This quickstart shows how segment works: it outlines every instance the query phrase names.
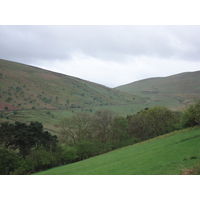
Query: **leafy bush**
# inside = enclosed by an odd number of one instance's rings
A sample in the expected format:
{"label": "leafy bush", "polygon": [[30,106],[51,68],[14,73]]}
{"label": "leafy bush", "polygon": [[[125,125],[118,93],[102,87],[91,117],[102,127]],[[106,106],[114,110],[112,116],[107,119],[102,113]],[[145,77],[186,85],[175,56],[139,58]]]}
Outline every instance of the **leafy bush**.
{"label": "leafy bush", "polygon": [[2,175],[6,175],[10,174],[10,172],[14,171],[18,166],[19,165],[19,161],[20,157],[13,151],[9,151],[9,150],[5,148],[1,148],[3,149],[0,149],[0,174]]}
{"label": "leafy bush", "polygon": [[191,127],[196,125],[200,125],[200,100],[197,101],[187,109],[183,112],[182,123],[183,127]]}
{"label": "leafy bush", "polygon": [[63,147],[61,154],[59,156],[59,161],[63,164],[73,163],[74,162],[78,160],[78,157],[76,147],[74,146],[70,147],[72,146],[67,146]]}
{"label": "leafy bush", "polygon": [[96,148],[94,144],[88,141],[83,141],[79,142],[76,146],[77,154],[80,160],[82,160],[93,156],[95,155],[94,151],[95,153],[95,148]]}

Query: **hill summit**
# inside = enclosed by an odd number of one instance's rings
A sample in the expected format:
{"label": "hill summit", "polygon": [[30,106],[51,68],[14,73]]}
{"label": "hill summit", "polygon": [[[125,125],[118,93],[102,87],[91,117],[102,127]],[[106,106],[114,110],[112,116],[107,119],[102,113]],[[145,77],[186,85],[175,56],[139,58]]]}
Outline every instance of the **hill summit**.
{"label": "hill summit", "polygon": [[165,77],[151,78],[138,81],[128,84],[117,87],[115,89],[131,94],[137,95],[145,99],[146,100],[146,104],[151,107],[153,106],[160,105],[168,107],[175,110],[178,109],[182,108],[190,103],[194,100],[200,98],[200,71],[195,71],[197,72],[189,72],[181,73],[176,75]]}

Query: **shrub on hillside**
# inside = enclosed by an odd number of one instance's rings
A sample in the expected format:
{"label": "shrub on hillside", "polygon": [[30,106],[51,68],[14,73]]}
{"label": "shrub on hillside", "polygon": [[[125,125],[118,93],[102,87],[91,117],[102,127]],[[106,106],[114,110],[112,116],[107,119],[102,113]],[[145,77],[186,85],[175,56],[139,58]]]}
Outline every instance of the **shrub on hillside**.
{"label": "shrub on hillside", "polygon": [[179,128],[178,125],[180,121],[180,116],[176,113],[167,108],[158,106],[152,108],[143,110],[138,113],[135,115],[131,116],[127,116],[129,133],[131,135],[142,140],[148,139],[154,137],[167,133]]}
{"label": "shrub on hillside", "polygon": [[183,127],[191,127],[196,125],[200,125],[200,100],[198,100],[187,109],[183,112],[182,123]]}
{"label": "shrub on hillside", "polygon": [[9,150],[5,148],[1,148],[0,151],[0,175],[6,175],[10,174],[10,172],[14,171],[18,166],[19,165],[19,161],[20,157],[13,151],[9,151]]}

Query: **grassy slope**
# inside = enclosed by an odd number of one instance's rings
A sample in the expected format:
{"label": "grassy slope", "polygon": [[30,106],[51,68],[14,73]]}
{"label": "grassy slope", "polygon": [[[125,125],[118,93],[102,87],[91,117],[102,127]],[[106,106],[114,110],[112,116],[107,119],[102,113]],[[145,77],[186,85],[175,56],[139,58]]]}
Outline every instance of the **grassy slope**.
{"label": "grassy slope", "polygon": [[[137,99],[136,101],[133,100],[134,96],[132,95],[123,93],[107,87],[77,78],[48,71],[22,64],[3,60],[0,60],[0,64],[1,102],[7,102],[7,104],[10,109],[18,107],[18,109],[23,108],[31,108],[34,106],[39,109],[45,108],[63,109],[70,108],[72,105],[76,107],[82,107],[106,105],[123,104],[137,103]],[[2,111],[5,108],[1,106]],[[10,96],[11,100],[7,100]],[[17,105],[20,103],[22,105]]]}
{"label": "grassy slope", "polygon": [[179,109],[183,108],[189,103],[195,99],[199,99],[200,97],[200,71],[196,71],[198,72],[193,72],[183,73],[167,77],[161,78],[152,78],[139,81],[125,85],[115,88],[121,91],[140,96],[146,99],[146,103],[148,107],[152,107],[158,105],[162,105],[168,107],[172,109]]}
{"label": "grassy slope", "polygon": [[[187,129],[175,132],[158,137],[150,140],[120,149],[98,156],[82,161],[75,163],[67,165],[54,168],[41,172],[36,173],[36,175],[154,175],[168,175],[179,174],[182,166],[189,168],[200,161],[200,152],[199,148],[200,142],[200,129],[195,128],[193,129]],[[192,156],[197,157],[197,159],[191,159]]]}
{"label": "grassy slope", "polygon": [[[63,117],[70,116],[75,112],[94,112],[100,109],[108,109],[115,112],[119,115],[125,116],[134,114],[147,107],[160,106],[166,106],[173,109],[184,108],[186,104],[195,98],[200,98],[200,73],[198,72],[181,74],[165,78],[156,78],[143,80],[113,89],[97,84],[77,78],[61,74],[14,62],[3,60],[0,59],[0,111],[5,117],[0,118],[0,122],[7,121],[18,121],[23,122],[38,121],[42,123],[46,129],[58,132],[59,130],[58,123]],[[8,107],[10,111],[5,112],[5,107]],[[19,111],[14,113],[11,110],[17,110]]]}
{"label": "grassy slope", "polygon": [[[0,111],[4,112],[6,106],[10,111],[4,113],[5,117],[9,117],[10,121],[16,120],[24,122],[29,122],[32,120],[36,120],[43,123],[44,127],[58,131],[54,125],[64,116],[70,116],[74,112],[93,112],[102,108],[117,111],[118,114],[122,115],[133,114],[136,110],[140,110],[139,104],[143,102],[142,99],[131,94],[124,93],[107,87],[77,78],[57,73],[52,72],[34,67],[14,62],[3,60],[0,59]],[[19,110],[14,115],[12,110]],[[5,121],[5,119],[0,119],[0,121]]]}

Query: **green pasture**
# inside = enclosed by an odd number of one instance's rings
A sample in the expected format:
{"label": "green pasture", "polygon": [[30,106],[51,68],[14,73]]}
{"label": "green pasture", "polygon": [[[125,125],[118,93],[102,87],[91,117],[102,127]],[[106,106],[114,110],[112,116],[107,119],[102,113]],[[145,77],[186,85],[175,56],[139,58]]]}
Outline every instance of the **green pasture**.
{"label": "green pasture", "polygon": [[200,128],[194,128],[192,129],[187,129],[170,133],[153,139],[136,144],[101,155],[94,157],[75,163],[53,168],[42,172],[35,173],[35,175],[176,175],[180,174],[180,169],[192,167],[200,162]]}
{"label": "green pasture", "polygon": [[71,117],[74,113],[83,112],[89,113],[93,113],[97,111],[102,109],[106,109],[112,111],[115,115],[122,116],[126,117],[127,115],[131,115],[135,114],[146,107],[146,105],[136,104],[124,104],[120,105],[116,105],[98,106],[87,106],[80,108],[72,108],[64,110],[60,109],[61,110],[52,110],[46,109],[36,110],[27,110],[9,111],[2,113],[4,116],[4,118],[0,118],[0,122],[4,122],[7,117],[7,121],[11,121],[9,122],[17,121],[26,123],[30,123],[32,121],[37,121],[43,124],[44,128],[50,129],[50,130],[58,132],[59,130],[57,126],[62,119],[67,117]]}

